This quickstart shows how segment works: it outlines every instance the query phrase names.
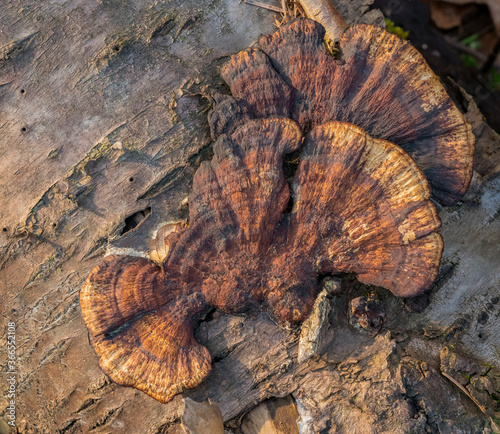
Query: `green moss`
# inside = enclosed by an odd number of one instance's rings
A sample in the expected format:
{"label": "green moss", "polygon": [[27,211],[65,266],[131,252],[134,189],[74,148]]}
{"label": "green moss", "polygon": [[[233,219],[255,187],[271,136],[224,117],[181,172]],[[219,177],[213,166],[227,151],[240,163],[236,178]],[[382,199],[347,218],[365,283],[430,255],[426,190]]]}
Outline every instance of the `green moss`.
{"label": "green moss", "polygon": [[385,18],[385,21],[386,29],[390,32],[398,36],[404,40],[407,40],[409,36],[410,31],[405,31],[402,27],[398,26],[396,26],[394,22],[388,18]]}

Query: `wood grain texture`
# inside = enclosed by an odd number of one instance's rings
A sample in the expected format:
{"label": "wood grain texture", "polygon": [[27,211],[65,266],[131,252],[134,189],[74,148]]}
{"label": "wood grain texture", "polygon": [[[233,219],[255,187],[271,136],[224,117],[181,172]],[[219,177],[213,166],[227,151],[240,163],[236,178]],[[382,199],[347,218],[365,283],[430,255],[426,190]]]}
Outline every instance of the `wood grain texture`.
{"label": "wood grain texture", "polygon": [[109,256],[92,271],[80,294],[82,313],[103,370],[117,383],[137,387],[162,402],[168,402],[175,394],[199,384],[210,372],[210,355],[193,337],[194,324],[212,307],[229,314],[257,311],[263,305],[280,324],[295,324],[309,317],[318,289],[319,275],[355,272],[361,282],[384,287],[401,296],[415,295],[430,287],[436,275],[442,250],[441,237],[434,232],[440,225],[425,178],[410,157],[398,147],[388,142],[370,138],[364,130],[347,123],[333,122],[314,128],[306,138],[300,163],[293,184],[294,206],[291,214],[285,213],[290,199],[290,189],[283,175],[283,156],[298,150],[303,141],[301,131],[294,121],[284,118],[251,120],[228,135],[221,135],[215,144],[213,160],[202,164],[194,176],[192,193],[189,198],[190,225],[166,235],[166,243],[169,247],[161,267],[144,258],[125,256]]}
{"label": "wood grain texture", "polygon": [[315,126],[333,120],[349,122],[364,129],[373,137],[387,140],[400,146],[413,157],[433,187],[433,194],[443,205],[452,205],[466,193],[472,173],[474,138],[470,126],[448,96],[440,82],[417,50],[407,42],[381,28],[368,25],[350,26],[340,38],[338,59],[327,54],[323,44],[324,30],[320,24],[308,19],[299,19],[284,26],[272,35],[261,38],[259,45],[262,52],[252,48],[252,60],[248,51],[233,56],[222,70],[223,77],[230,86],[233,96],[245,100],[255,115],[262,110],[263,96],[268,90],[253,83],[251,89],[246,85],[246,74],[240,70],[243,64],[252,70],[259,70],[270,62],[285,83],[273,79],[273,84],[279,88],[272,93],[287,95],[280,104],[288,106],[289,89],[293,89],[293,105],[290,117],[298,122],[306,134]]}

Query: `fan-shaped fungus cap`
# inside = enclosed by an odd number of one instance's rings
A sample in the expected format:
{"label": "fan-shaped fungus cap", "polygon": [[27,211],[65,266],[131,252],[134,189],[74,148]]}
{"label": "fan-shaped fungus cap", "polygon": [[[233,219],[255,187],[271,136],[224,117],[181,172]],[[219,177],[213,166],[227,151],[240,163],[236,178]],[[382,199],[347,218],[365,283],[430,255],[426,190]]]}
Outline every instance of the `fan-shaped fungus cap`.
{"label": "fan-shaped fungus cap", "polygon": [[[474,139],[470,126],[448,96],[440,82],[417,50],[407,42],[381,28],[367,25],[358,25],[347,28],[340,38],[338,59],[326,53],[323,42],[324,28],[316,22],[308,19],[298,19],[282,27],[271,36],[264,36],[259,43],[260,49],[252,48],[234,55],[221,71],[223,77],[230,87],[235,101],[245,101],[247,114],[260,118],[262,112],[282,116],[290,108],[289,117],[297,121],[306,134],[314,127],[333,120],[349,122],[364,129],[373,137],[389,141],[400,146],[411,155],[425,174],[431,185],[434,196],[444,205],[453,204],[465,194],[471,179]],[[279,101],[265,95],[283,95]]]}
{"label": "fan-shaped fungus cap", "polygon": [[435,232],[441,225],[434,205],[429,201],[430,190],[424,176],[410,156],[397,146],[387,141],[372,138],[362,129],[347,123],[331,122],[314,128],[306,138],[301,161],[294,180],[296,203],[290,219],[290,239],[294,241],[292,250],[309,246],[308,254],[315,253],[317,270],[321,273],[355,272],[361,282],[386,288],[398,296],[407,297],[417,295],[430,286],[434,280],[438,270],[443,246],[441,236]]}
{"label": "fan-shaped fungus cap", "polygon": [[325,273],[356,272],[362,282],[382,286],[401,296],[415,295],[426,289],[435,279],[442,249],[441,237],[434,232],[440,225],[425,178],[410,157],[398,147],[388,142],[371,138],[365,131],[348,123],[334,122],[314,127],[305,139],[301,159],[292,184],[295,201],[291,214],[286,214],[291,192],[283,173],[283,155],[300,149],[303,134],[297,124],[287,118],[251,120],[216,141],[213,160],[203,163],[195,174],[192,193],[189,198],[190,222],[188,227],[167,236],[169,248],[161,267],[144,258],[124,256],[109,256],[93,270],[82,289],[80,297],[82,313],[102,368],[116,383],[137,387],[164,403],[187,387],[197,386],[210,371],[210,354],[193,337],[193,326],[212,306],[229,314],[268,306],[279,322],[300,322],[310,314],[318,290],[318,276]]}
{"label": "fan-shaped fungus cap", "polygon": [[162,402],[166,402],[185,388],[194,387],[211,371],[211,359],[207,349],[196,342],[193,335],[193,326],[197,316],[205,313],[207,306],[199,292],[190,294],[188,289],[169,282],[161,268],[144,258],[125,256],[108,256],[92,272],[81,290],[80,301],[83,318],[91,335],[91,341],[98,356],[101,369],[118,384],[135,387]]}

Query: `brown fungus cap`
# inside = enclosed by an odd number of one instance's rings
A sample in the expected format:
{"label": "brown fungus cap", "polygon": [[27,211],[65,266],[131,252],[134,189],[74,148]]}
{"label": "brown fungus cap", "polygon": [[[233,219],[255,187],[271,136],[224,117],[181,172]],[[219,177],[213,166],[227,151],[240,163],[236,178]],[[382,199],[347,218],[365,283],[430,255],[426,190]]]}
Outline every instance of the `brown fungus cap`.
{"label": "brown fungus cap", "polygon": [[[190,225],[167,235],[168,250],[161,267],[146,259],[128,256],[108,256],[91,273],[80,293],[81,310],[102,369],[117,383],[135,387],[165,403],[185,388],[195,387],[209,374],[211,361],[208,351],[194,339],[193,330],[198,320],[214,307],[226,313],[238,313],[266,307],[280,323],[295,323],[303,320],[310,314],[318,290],[318,276],[326,273],[355,272],[362,282],[382,286],[401,296],[416,295],[428,288],[436,276],[442,249],[441,237],[434,231],[441,225],[434,206],[429,200],[430,190],[423,175],[409,156],[397,146],[385,141],[371,138],[365,131],[348,123],[332,122],[314,127],[305,138],[301,159],[290,190],[283,173],[283,155],[299,150],[303,140],[299,126],[287,118],[249,120],[230,134],[221,135],[214,146],[214,156],[211,162],[204,162],[195,174],[192,193],[189,198]],[[287,213],[291,194],[295,199],[292,211]]]}
{"label": "brown fungus cap", "polygon": [[147,259],[137,257],[109,255],[91,273],[80,292],[80,302],[83,318],[91,335],[91,341],[99,358],[99,364],[103,371],[119,384],[138,388],[161,402],[166,402],[185,388],[196,387],[211,370],[211,358],[207,349],[196,342],[193,335],[194,321],[206,311],[207,306],[200,294],[169,281],[162,269]]}
{"label": "brown fungus cap", "polygon": [[291,214],[290,229],[290,239],[293,243],[292,250],[302,248],[315,257],[317,270],[322,273],[355,272],[361,282],[386,288],[398,296],[407,297],[418,295],[432,284],[438,271],[443,245],[441,236],[435,232],[441,225],[435,207],[429,200],[430,190],[424,176],[409,155],[400,148],[389,142],[372,138],[360,128],[347,123],[331,122],[314,128],[308,135],[302,153],[302,160],[294,178],[295,207]]}
{"label": "brown fungus cap", "polygon": [[[94,269],[81,289],[80,300],[82,314],[103,371],[119,384],[138,388],[161,402],[167,402],[184,389],[195,387],[207,376],[211,368],[211,359],[207,349],[194,340],[193,331],[197,321],[214,306],[227,313],[246,311],[259,306],[263,298],[262,261],[272,243],[274,230],[289,199],[289,188],[282,173],[282,156],[299,148],[302,139],[300,130],[294,122],[286,119],[249,121],[230,136],[221,136],[214,146],[214,159],[201,165],[194,178],[193,192],[189,199],[190,211],[190,227],[169,233],[165,239],[169,247],[161,267],[141,257],[109,255]],[[309,294],[303,312],[307,313],[315,295]]]}
{"label": "brown fungus cap", "polygon": [[[381,28],[368,25],[358,25],[347,28],[339,40],[339,53],[336,59],[327,53],[323,45],[324,29],[319,23],[308,19],[298,19],[284,26],[272,35],[263,37],[259,42],[260,49],[252,48],[234,55],[221,71],[223,77],[230,87],[234,98],[245,101],[247,112],[258,118],[263,113],[281,116],[290,108],[290,117],[299,123],[305,134],[314,127],[333,120],[349,122],[366,130],[371,136],[389,141],[400,146],[413,157],[431,184],[433,196],[444,205],[452,205],[465,194],[471,179],[474,141],[470,126],[448,96],[440,82],[417,50],[409,43]],[[283,95],[279,101],[266,95]],[[263,108],[267,103],[276,105]]]}

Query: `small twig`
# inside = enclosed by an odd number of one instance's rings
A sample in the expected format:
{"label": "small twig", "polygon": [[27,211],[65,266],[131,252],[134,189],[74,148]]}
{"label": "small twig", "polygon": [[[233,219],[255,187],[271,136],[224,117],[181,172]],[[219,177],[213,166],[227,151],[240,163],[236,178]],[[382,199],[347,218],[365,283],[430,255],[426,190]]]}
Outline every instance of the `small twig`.
{"label": "small twig", "polygon": [[[492,58],[478,51],[464,45],[459,42],[448,36],[444,36],[445,40],[447,44],[454,48],[472,56],[476,58],[479,62],[483,63],[483,70],[485,64],[489,70],[491,66],[495,66],[500,67],[500,62],[496,61],[495,60],[497,53],[493,58],[493,64],[489,67],[488,62]],[[493,53],[499,48],[494,47]]]}
{"label": "small twig", "polygon": [[251,5],[265,9],[280,13],[285,13],[283,9],[279,7],[271,5],[261,2],[253,0],[245,0],[245,3]]}
{"label": "small twig", "polygon": [[290,18],[290,12],[287,5],[287,0],[281,0],[281,6],[283,10],[282,14],[283,12],[285,22],[289,20]]}
{"label": "small twig", "polygon": [[334,6],[330,0],[298,0],[307,17],[317,21],[325,27],[326,33],[326,38],[335,41],[339,38],[347,27],[347,23]]}
{"label": "small twig", "polygon": [[295,18],[300,17],[305,17],[306,15],[301,5],[300,4],[299,0],[294,0],[292,1],[294,8],[294,16]]}
{"label": "small twig", "polygon": [[497,425],[491,416],[490,418],[491,428],[494,434],[499,434],[500,432],[500,426]]}
{"label": "small twig", "polygon": [[447,373],[441,371],[441,374],[449,380],[455,385],[474,402],[483,413],[489,417],[491,425],[492,430],[494,434],[500,434],[500,428],[493,419],[488,413],[489,413],[485,407],[481,405],[477,399],[463,386],[456,380]]}
{"label": "small twig", "polygon": [[486,408],[480,404],[478,400],[463,386],[456,380],[448,374],[444,372],[441,372],[443,376],[444,376],[460,389],[463,393],[467,395],[478,407],[484,414],[487,414]]}
{"label": "small twig", "polygon": [[461,43],[450,37],[445,35],[444,38],[447,44],[448,44],[454,48],[459,50],[474,57],[481,62],[485,62],[487,58],[488,57],[484,54]]}

